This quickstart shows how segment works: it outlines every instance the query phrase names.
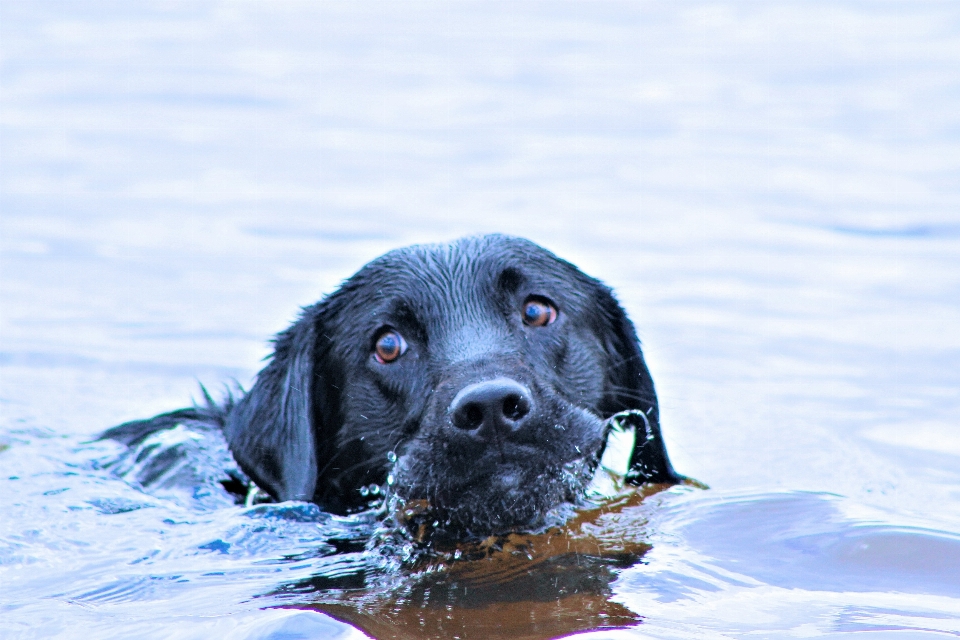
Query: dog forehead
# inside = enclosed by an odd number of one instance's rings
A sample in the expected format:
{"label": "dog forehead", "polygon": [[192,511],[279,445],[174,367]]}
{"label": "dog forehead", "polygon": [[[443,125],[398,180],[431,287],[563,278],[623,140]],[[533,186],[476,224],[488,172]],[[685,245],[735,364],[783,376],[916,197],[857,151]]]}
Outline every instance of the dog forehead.
{"label": "dog forehead", "polygon": [[381,305],[389,305],[396,301],[402,301],[410,306],[441,312],[445,307],[484,303],[504,287],[503,274],[508,272],[518,278],[533,276],[542,279],[563,280],[564,263],[542,248],[529,241],[505,236],[482,236],[462,239],[448,244],[416,245],[392,251],[370,262],[351,279],[368,287],[371,297]]}
{"label": "dog forehead", "polygon": [[371,281],[376,283],[376,315],[408,320],[429,328],[434,337],[448,326],[462,326],[466,321],[473,326],[489,320],[503,293],[497,281],[505,269],[511,269],[514,261],[510,256],[489,252],[451,251],[445,247],[421,246],[388,254],[375,265],[375,273]]}
{"label": "dog forehead", "polygon": [[427,340],[477,345],[497,338],[508,339],[509,332],[503,322],[503,312],[517,294],[539,294],[551,298],[569,315],[590,306],[594,281],[569,263],[530,241],[509,236],[492,235],[465,238],[446,244],[416,245],[391,251],[369,262],[328,299],[330,316],[338,318],[336,325],[349,333],[361,328],[371,334],[384,325],[392,325]]}

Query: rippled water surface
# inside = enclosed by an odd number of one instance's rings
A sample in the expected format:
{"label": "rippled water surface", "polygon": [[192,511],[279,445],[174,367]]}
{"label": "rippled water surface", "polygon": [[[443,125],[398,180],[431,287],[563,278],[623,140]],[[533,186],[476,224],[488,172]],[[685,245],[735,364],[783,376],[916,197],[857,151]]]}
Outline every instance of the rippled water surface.
{"label": "rippled water surface", "polygon": [[[29,3],[0,1],[0,288],[0,636],[7,638],[548,638],[579,632],[595,638],[957,637],[960,633],[960,113],[960,7],[950,2],[805,2]],[[368,260],[395,246],[494,231],[528,236],[612,285],[636,322],[658,387],[668,448],[678,470],[710,486],[647,490],[580,513],[564,530],[506,537],[463,549],[439,549],[399,567],[371,513],[340,519],[304,503],[238,507],[213,484],[198,481],[198,490],[146,493],[117,473],[120,445],[93,440],[104,427],[187,405],[200,387],[249,386],[274,333]]]}

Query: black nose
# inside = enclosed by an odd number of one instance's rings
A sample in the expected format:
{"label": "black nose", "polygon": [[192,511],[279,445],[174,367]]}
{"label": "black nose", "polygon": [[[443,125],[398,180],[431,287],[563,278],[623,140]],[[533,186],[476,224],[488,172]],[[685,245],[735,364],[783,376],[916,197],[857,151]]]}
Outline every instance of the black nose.
{"label": "black nose", "polygon": [[498,434],[505,437],[516,431],[521,427],[525,417],[530,413],[532,406],[531,394],[528,388],[513,380],[505,378],[500,378],[469,385],[461,390],[451,402],[450,409],[454,425],[484,440],[494,440]]}

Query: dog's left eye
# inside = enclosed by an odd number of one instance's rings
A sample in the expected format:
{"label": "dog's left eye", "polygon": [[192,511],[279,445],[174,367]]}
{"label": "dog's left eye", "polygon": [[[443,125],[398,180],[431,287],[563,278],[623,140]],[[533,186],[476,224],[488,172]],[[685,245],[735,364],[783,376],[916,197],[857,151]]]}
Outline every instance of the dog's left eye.
{"label": "dog's left eye", "polygon": [[375,342],[374,349],[374,354],[377,361],[382,364],[390,363],[396,360],[407,351],[407,344],[402,336],[396,331],[392,329],[387,329],[380,333]]}
{"label": "dog's left eye", "polygon": [[523,319],[524,323],[530,326],[540,327],[548,325],[555,321],[558,313],[556,307],[549,301],[543,298],[533,297],[526,300],[523,309]]}

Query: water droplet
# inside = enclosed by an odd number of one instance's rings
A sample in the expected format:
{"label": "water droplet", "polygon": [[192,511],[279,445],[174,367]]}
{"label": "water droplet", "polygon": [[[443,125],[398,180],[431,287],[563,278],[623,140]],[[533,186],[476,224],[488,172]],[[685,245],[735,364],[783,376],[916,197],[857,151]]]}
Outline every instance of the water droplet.
{"label": "water droplet", "polygon": [[365,486],[360,488],[360,494],[365,497],[369,495],[369,491],[367,487]]}
{"label": "water droplet", "polygon": [[387,479],[387,485],[392,486],[395,482],[395,476],[392,474],[388,474]]}
{"label": "water droplet", "polygon": [[387,453],[387,457],[389,462],[394,463],[397,461],[397,456],[395,452],[391,451]]}

